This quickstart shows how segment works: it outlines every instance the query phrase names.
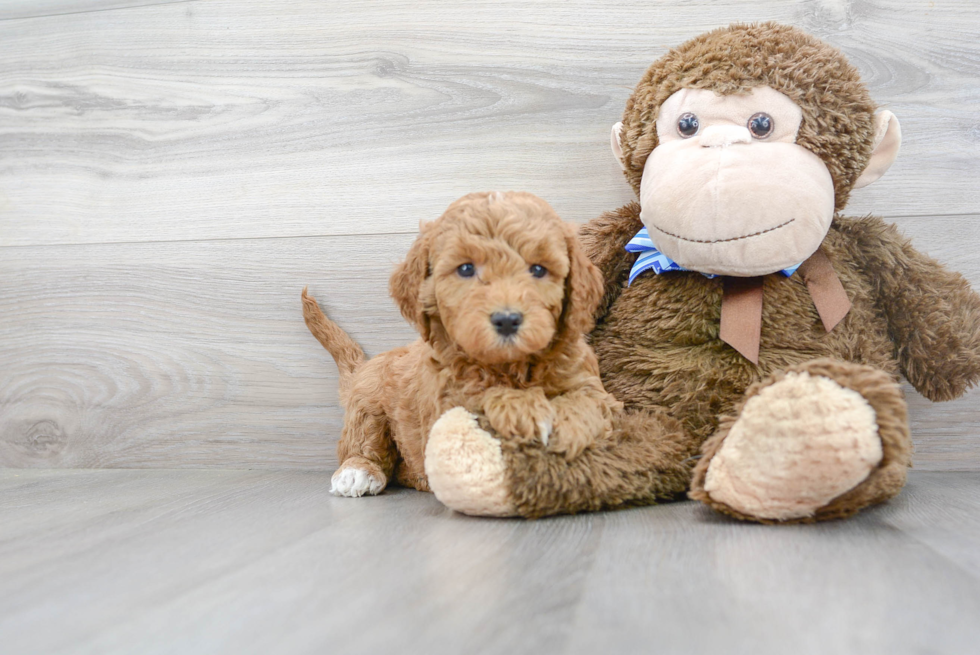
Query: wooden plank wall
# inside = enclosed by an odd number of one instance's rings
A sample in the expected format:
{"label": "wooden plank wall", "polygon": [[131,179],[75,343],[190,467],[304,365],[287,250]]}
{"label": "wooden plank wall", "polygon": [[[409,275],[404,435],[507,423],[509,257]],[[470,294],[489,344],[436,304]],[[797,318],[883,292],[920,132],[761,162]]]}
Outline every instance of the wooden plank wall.
{"label": "wooden plank wall", "polygon": [[[336,403],[336,368],[303,327],[297,296],[305,283],[371,354],[413,338],[385,293],[387,274],[411,243],[419,220],[435,218],[452,199],[475,189],[525,189],[545,197],[565,218],[581,222],[630,200],[630,193],[608,150],[608,130],[646,66],[673,44],[729,21],[775,20],[796,24],[841,47],[860,68],[877,101],[900,116],[905,136],[902,156],[885,178],[854,196],[849,213],[879,213],[898,223],[920,246],[980,286],[980,10],[974,0],[720,0],[716,2],[454,1],[186,0],[15,0],[0,5],[0,467],[117,467],[332,468],[341,415]],[[980,394],[935,406],[910,391],[919,468],[980,470]]]}

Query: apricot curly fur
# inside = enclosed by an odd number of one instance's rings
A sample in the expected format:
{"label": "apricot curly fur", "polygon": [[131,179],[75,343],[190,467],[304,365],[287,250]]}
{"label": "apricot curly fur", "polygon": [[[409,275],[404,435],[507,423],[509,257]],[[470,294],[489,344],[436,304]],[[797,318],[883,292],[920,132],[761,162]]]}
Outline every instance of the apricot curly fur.
{"label": "apricot curly fur", "polygon": [[[340,370],[341,396],[347,414],[337,453],[342,466],[364,469],[383,485],[394,479],[404,485],[429,490],[424,468],[425,443],[432,425],[447,410],[459,405],[478,415],[509,443],[546,449],[537,430],[542,419],[553,426],[546,450],[564,462],[578,459],[598,441],[613,435],[613,419],[623,406],[601,387],[597,360],[583,339],[602,295],[601,276],[581,250],[572,227],[562,222],[546,202],[528,193],[474,193],[455,201],[438,220],[425,224],[403,263],[392,274],[389,288],[403,315],[420,330],[420,340],[365,361],[360,347],[322,313],[315,300],[303,292],[304,317],[312,333],[336,359]],[[501,338],[490,324],[491,313],[504,309],[522,312],[525,321],[512,339]],[[456,272],[461,263],[474,263],[476,274],[465,279]],[[545,265],[548,274],[538,280],[528,272],[531,264]]]}

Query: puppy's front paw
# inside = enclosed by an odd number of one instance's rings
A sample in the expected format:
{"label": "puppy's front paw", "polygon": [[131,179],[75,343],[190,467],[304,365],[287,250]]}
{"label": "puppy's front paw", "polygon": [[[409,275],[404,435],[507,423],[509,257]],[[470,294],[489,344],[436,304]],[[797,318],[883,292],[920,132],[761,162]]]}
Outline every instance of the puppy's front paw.
{"label": "puppy's front paw", "polygon": [[558,417],[548,444],[548,450],[564,455],[567,460],[575,459],[585,450],[591,446],[601,437],[610,433],[612,429],[612,418],[614,413],[622,411],[622,405],[600,389],[600,395],[584,393],[557,397],[552,402]]}
{"label": "puppy's front paw", "polygon": [[366,494],[375,495],[381,492],[385,486],[385,481],[379,479],[371,472],[356,466],[343,466],[332,475],[330,492],[334,495],[348,497],[360,497]]}
{"label": "puppy's front paw", "polygon": [[571,460],[579,456],[586,448],[594,443],[596,439],[596,435],[584,429],[579,426],[579,429],[572,429],[568,427],[556,429],[551,439],[550,443],[546,442],[550,450],[564,455],[567,460]]}
{"label": "puppy's front paw", "polygon": [[524,390],[507,388],[492,388],[486,392],[483,404],[483,412],[495,432],[499,435],[507,437],[515,437],[527,440],[539,440],[546,446],[551,436],[556,416],[554,408],[542,390],[538,388]]}

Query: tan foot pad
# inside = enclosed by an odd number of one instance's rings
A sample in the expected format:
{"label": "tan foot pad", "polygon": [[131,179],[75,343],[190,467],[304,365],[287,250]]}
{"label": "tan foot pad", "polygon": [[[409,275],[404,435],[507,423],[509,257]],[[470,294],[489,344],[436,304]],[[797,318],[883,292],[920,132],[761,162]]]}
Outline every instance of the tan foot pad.
{"label": "tan foot pad", "polygon": [[832,500],[861,483],[882,459],[882,448],[874,410],[862,395],[827,378],[804,373],[791,373],[749,399],[708,467],[704,488],[711,498],[749,516],[767,519],[786,520],[809,516]]}
{"label": "tan foot pad", "polygon": [[476,516],[516,516],[516,508],[510,496],[505,474],[505,465],[499,441],[479,427],[476,418],[462,407],[456,407],[444,413],[432,427],[425,450],[425,469],[430,487],[440,502],[457,511]]}

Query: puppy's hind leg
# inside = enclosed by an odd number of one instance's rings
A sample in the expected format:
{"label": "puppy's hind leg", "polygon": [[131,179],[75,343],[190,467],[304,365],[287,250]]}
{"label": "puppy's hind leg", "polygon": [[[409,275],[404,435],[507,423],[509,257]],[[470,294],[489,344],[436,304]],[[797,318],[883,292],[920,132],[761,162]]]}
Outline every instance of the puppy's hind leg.
{"label": "puppy's hind leg", "polygon": [[338,447],[338,455],[341,465],[331,478],[331,493],[338,496],[357,497],[365,495],[375,495],[381,492],[392,477],[397,459],[397,449],[391,438],[388,422],[383,412],[363,401],[356,401],[348,409],[342,434]]}

